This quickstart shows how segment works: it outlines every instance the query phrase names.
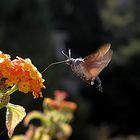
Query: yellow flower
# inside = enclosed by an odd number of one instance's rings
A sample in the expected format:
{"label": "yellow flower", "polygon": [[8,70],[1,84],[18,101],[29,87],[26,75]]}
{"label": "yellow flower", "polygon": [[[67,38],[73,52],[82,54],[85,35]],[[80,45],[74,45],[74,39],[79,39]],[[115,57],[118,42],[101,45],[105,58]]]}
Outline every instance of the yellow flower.
{"label": "yellow flower", "polygon": [[19,91],[24,91],[24,93],[28,93],[31,89],[30,88],[30,83],[26,81],[21,82],[23,81],[19,82],[18,85]]}

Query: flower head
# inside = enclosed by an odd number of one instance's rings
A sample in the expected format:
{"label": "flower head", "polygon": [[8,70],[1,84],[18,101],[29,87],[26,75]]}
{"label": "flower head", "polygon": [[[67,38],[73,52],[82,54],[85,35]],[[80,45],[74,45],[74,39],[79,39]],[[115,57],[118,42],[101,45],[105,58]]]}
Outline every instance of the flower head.
{"label": "flower head", "polygon": [[57,90],[53,93],[55,93],[55,99],[47,98],[44,99],[44,103],[42,104],[47,105],[56,109],[65,109],[76,110],[77,109],[77,105],[73,102],[67,101],[64,99],[67,97],[67,93],[63,91],[59,90]]}
{"label": "flower head", "polygon": [[5,54],[0,51],[0,79],[4,77],[5,77],[5,78],[9,76],[9,74],[10,70],[13,66],[11,62],[10,55],[6,54]]}
{"label": "flower head", "polygon": [[54,93],[56,99],[59,100],[65,100],[63,99],[67,98],[68,94],[64,91],[60,90],[55,90]]}
{"label": "flower head", "polygon": [[65,109],[76,110],[77,109],[77,105],[75,103],[67,101],[57,102],[57,101],[50,98],[45,98],[44,100],[44,104],[46,104],[51,107],[54,107],[56,109]]}
{"label": "flower head", "polygon": [[35,98],[39,97],[43,97],[42,96],[41,88],[45,88],[44,84],[43,86],[44,79],[43,81],[42,76],[37,69],[32,63],[30,59],[23,59],[19,57],[18,57],[12,61],[11,62],[10,56],[1,52],[0,53],[0,79],[2,78],[6,78],[5,82],[8,86],[13,87],[11,86],[16,85],[18,88],[18,90],[25,93],[32,92],[32,93]]}

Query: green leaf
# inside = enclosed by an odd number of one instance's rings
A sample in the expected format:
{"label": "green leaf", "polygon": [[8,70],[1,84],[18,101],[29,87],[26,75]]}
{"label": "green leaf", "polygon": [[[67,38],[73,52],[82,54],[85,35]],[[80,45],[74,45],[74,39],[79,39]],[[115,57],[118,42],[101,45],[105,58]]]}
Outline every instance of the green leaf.
{"label": "green leaf", "polygon": [[9,103],[8,104],[6,107],[7,107],[6,116],[6,126],[8,130],[8,135],[10,138],[13,134],[15,127],[22,121],[26,114],[25,110],[22,106],[16,105]]}
{"label": "green leaf", "polygon": [[38,119],[42,122],[46,121],[46,116],[42,113],[38,111],[33,111],[29,113],[28,114],[24,120],[24,125],[27,126],[32,119]]}

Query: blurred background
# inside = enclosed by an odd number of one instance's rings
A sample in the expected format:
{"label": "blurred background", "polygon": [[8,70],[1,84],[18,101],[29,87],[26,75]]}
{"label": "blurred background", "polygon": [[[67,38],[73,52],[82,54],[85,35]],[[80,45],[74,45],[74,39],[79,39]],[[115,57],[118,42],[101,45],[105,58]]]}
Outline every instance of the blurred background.
{"label": "blurred background", "polygon": [[[68,66],[64,64],[54,66],[49,69],[43,75],[47,89],[43,91],[44,97],[52,97],[54,90],[59,89],[67,91],[69,94],[69,99],[77,103],[78,105],[78,109],[75,113],[75,118],[72,123],[73,133],[69,140],[94,140],[123,139],[135,140],[140,139],[140,108],[140,42],[140,6],[140,0],[88,0],[39,0],[16,0],[12,1],[6,0],[0,0],[0,50],[11,55],[13,59],[17,56],[24,58],[30,58],[41,73],[50,63],[57,61],[65,60],[65,58],[60,51],[64,51],[67,53],[68,49],[72,49],[72,58],[84,57],[93,52],[101,45],[110,42],[114,52],[112,60],[108,67],[101,72],[100,77],[103,88],[103,93],[99,92],[95,84],[90,88],[82,81],[73,74]],[[26,95],[18,92],[12,95],[11,103],[22,105],[25,107],[27,112],[34,110],[41,110],[42,106],[42,99],[35,100],[30,94]],[[5,129],[5,108],[0,111],[0,133]],[[15,130],[15,134],[19,134],[24,133],[26,129],[21,123]],[[6,132],[0,135],[0,140],[8,140],[7,134]]]}

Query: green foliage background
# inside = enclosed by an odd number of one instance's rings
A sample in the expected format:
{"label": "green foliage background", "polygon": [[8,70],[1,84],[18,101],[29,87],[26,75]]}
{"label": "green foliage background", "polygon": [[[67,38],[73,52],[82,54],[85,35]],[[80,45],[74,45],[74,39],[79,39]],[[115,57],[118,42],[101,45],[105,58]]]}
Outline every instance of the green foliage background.
{"label": "green foliage background", "polygon": [[[88,1],[80,0],[31,0],[15,0],[13,1],[5,0],[0,1],[0,50],[10,54],[13,58],[18,55],[24,58],[29,57],[41,72],[49,63],[60,60],[57,54],[61,54],[61,45],[58,47],[53,39],[56,32],[68,34],[68,40],[63,40],[66,50],[71,47],[74,57],[80,56],[83,57],[94,51],[98,46],[104,43],[111,42],[114,53],[112,61],[108,68],[102,72],[100,76],[103,83],[104,92],[100,94],[95,87],[90,88],[85,85],[80,83],[81,86],[77,86],[77,90],[75,90],[75,83],[71,86],[66,86],[63,82],[74,78],[69,70],[65,65],[57,66],[48,71],[43,75],[46,81],[47,90],[43,92],[45,96],[52,96],[53,90],[58,89],[64,89],[70,92],[71,94],[70,98],[78,103],[79,109],[75,115],[75,120],[73,123],[73,134],[71,138],[72,140],[80,138],[84,140],[90,140],[97,139],[97,131],[100,126],[106,124],[109,128],[109,135],[114,136],[120,134],[139,134],[140,130],[139,112],[140,86],[140,39],[140,23],[139,14],[140,16],[139,7],[140,3],[139,0],[119,0],[115,1],[105,0],[86,0]],[[19,93],[13,95],[11,102],[23,105],[28,111],[41,109],[42,99],[37,100],[33,100],[32,97]],[[3,110],[1,110],[1,125],[0,130],[4,130],[4,119],[5,121]],[[20,124],[15,133],[22,133],[24,128]],[[0,139],[8,139],[6,134],[1,134]],[[72,76],[70,79],[68,75]]]}

